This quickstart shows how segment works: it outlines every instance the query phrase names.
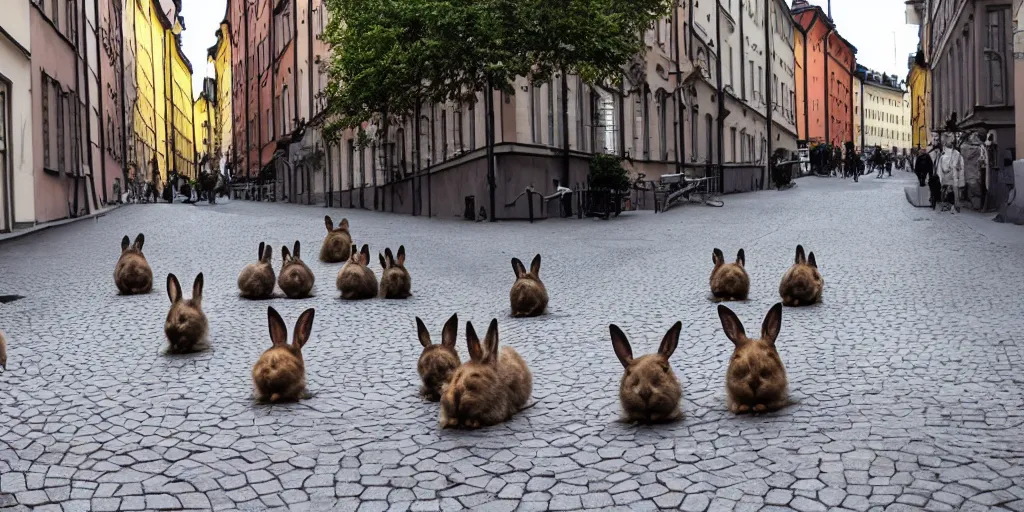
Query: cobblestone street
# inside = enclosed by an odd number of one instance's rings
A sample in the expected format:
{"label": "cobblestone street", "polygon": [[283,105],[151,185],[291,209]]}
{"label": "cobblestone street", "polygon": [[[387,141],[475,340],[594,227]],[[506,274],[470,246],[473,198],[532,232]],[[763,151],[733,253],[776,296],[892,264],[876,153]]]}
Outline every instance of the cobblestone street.
{"label": "cobblestone street", "polygon": [[[7,372],[0,374],[0,510],[290,509],[295,510],[567,510],[585,508],[716,510],[1024,510],[1024,300],[1024,249],[974,228],[969,217],[910,207],[903,194],[913,175],[896,171],[893,178],[850,180],[803,177],[792,190],[725,196],[723,209],[688,204],[663,214],[631,213],[615,219],[484,223],[241,201],[215,205],[140,205],[0,244],[0,294],[25,297],[0,306],[0,328],[9,340]],[[826,285],[822,305],[785,309],[777,345],[789,376],[791,405],[773,414],[735,416],[726,409],[724,379],[733,344],[725,337],[708,289],[713,247],[721,248],[730,260],[743,247],[751,280],[750,301],[730,304],[753,336],[778,296],[778,286],[798,243],[814,253]],[[458,351],[466,361],[465,321],[482,335],[490,318],[498,317],[501,344],[515,347],[534,372],[533,406],[500,426],[473,431],[441,430],[437,406],[418,397],[416,316],[423,318],[437,343],[442,324],[453,312],[459,315]],[[618,386],[623,370],[610,345],[608,323],[622,326],[638,355],[655,351],[665,331],[679,319],[684,328],[671,362],[683,386],[683,420],[669,425],[637,426],[619,422]],[[414,297],[406,301],[342,302],[333,284],[340,265],[317,262],[325,213],[350,220],[354,241],[370,244],[372,269],[380,276],[376,253],[405,244]],[[250,370],[269,345],[267,305],[279,310],[290,330],[303,309],[316,307],[313,335],[303,351],[311,398],[296,404],[266,406],[253,403]],[[281,269],[280,246],[298,240],[317,279],[314,299],[240,300],[235,280],[244,265],[255,261],[260,240],[275,246],[274,270]],[[176,273],[190,297],[192,280],[200,270],[205,274],[204,308],[210,320],[211,351],[187,356],[161,356],[168,272]],[[510,318],[511,257],[528,262],[537,252],[543,255],[542,277],[550,295],[549,314],[528,320]],[[142,232],[155,279],[152,294],[118,297],[112,276],[122,236]]]}

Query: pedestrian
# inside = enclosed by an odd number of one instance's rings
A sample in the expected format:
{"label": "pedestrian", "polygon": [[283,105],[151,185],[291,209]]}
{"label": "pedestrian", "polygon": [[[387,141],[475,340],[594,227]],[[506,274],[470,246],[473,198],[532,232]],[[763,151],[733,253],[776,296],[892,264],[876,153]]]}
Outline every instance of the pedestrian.
{"label": "pedestrian", "polygon": [[[953,213],[960,213],[959,198],[961,194],[961,188],[965,186],[964,161],[959,151],[952,147],[950,135],[944,134],[941,140],[941,150],[935,166],[942,187],[940,200],[944,203],[943,210],[951,209]],[[946,202],[949,205],[947,209]]]}
{"label": "pedestrian", "polygon": [[[151,192],[153,202],[157,204],[159,196],[158,191],[158,186],[160,182],[160,176],[157,158],[154,156],[151,161],[151,186],[150,190],[147,190],[147,194]],[[148,201],[148,194],[147,199]]]}
{"label": "pedestrian", "polygon": [[920,188],[927,186],[926,180],[933,172],[933,165],[932,158],[928,152],[919,151],[912,167],[918,179]]}

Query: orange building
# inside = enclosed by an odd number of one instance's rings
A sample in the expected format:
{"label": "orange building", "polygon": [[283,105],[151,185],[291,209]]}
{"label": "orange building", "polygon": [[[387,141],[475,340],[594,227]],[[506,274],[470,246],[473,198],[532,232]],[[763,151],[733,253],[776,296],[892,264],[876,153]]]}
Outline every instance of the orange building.
{"label": "orange building", "polygon": [[798,138],[807,141],[828,142],[840,146],[854,138],[853,77],[856,67],[856,48],[839,34],[834,23],[820,7],[808,4],[805,0],[794,0],[791,12],[794,19],[795,44],[797,114]]}

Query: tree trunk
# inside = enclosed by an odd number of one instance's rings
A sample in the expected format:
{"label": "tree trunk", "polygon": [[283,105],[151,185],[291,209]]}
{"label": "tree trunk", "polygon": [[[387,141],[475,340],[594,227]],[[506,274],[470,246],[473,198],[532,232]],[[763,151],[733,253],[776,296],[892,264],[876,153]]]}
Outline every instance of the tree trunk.
{"label": "tree trunk", "polygon": [[496,221],[495,209],[496,197],[496,183],[494,155],[495,136],[494,125],[494,115],[493,92],[491,80],[488,78],[485,94],[485,114],[486,118],[485,125],[485,137],[487,160],[487,176],[489,192],[490,222]]}

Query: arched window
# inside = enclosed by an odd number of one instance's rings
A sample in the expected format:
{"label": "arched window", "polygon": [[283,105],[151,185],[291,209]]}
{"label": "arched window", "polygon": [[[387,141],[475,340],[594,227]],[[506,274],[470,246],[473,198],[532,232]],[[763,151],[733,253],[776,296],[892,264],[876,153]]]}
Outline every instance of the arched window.
{"label": "arched window", "polygon": [[713,125],[714,121],[710,113],[705,115],[706,132],[706,141],[707,155],[706,162],[712,162],[714,153],[713,149],[713,134],[714,130]]}
{"label": "arched window", "polygon": [[667,119],[668,93],[662,90],[658,95],[658,134],[660,158],[663,162],[668,160],[667,129]]}
{"label": "arched window", "polygon": [[691,161],[696,162],[698,158],[699,151],[698,150],[698,139],[699,110],[697,106],[693,106],[690,118],[691,123]]}

